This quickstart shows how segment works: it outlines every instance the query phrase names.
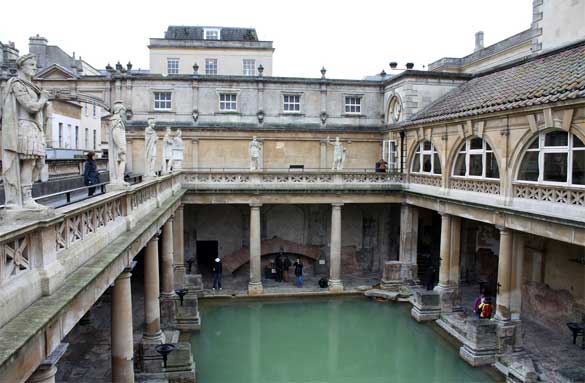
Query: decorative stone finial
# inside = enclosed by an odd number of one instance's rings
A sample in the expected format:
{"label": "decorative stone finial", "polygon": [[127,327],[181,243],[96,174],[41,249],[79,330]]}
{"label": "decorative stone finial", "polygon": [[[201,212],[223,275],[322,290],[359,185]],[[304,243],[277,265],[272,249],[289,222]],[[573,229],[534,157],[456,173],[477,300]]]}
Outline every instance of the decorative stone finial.
{"label": "decorative stone finial", "polygon": [[263,75],[264,68],[262,64],[260,64],[257,69],[258,69],[258,73],[261,78]]}
{"label": "decorative stone finial", "polygon": [[129,61],[126,66],[127,67],[127,71],[130,72],[133,66],[131,62]]}
{"label": "decorative stone finial", "polygon": [[193,74],[195,75],[199,74],[198,73],[199,66],[196,61],[193,66]]}
{"label": "decorative stone finial", "polygon": [[324,76],[326,75],[326,71],[325,67],[321,67],[323,68],[320,71],[320,72],[322,76],[321,78],[323,79],[327,78]]}

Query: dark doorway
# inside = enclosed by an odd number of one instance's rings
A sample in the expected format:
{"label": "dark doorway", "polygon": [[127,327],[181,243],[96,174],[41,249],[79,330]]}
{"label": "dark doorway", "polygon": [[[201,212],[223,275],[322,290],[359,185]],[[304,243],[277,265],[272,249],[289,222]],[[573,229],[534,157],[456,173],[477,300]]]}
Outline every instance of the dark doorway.
{"label": "dark doorway", "polygon": [[218,241],[204,241],[196,240],[196,247],[197,261],[199,268],[199,272],[203,274],[211,273],[212,265],[215,259],[218,255]]}

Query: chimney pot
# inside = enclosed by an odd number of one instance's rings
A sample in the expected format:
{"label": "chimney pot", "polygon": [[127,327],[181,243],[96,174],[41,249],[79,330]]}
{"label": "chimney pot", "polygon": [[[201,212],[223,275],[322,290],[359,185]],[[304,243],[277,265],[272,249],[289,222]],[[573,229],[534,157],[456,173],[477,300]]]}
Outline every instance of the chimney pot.
{"label": "chimney pot", "polygon": [[482,31],[478,31],[475,35],[475,47],[474,51],[476,51],[480,50],[484,48],[484,32]]}

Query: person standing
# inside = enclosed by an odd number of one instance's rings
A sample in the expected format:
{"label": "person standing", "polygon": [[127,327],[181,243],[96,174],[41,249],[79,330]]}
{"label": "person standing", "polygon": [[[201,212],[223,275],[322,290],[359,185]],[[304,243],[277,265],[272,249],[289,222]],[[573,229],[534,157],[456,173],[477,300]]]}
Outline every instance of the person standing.
{"label": "person standing", "polygon": [[299,288],[302,287],[303,281],[303,264],[299,258],[298,257],[296,261],[293,265],[295,269],[294,268],[295,278],[295,286]]}
{"label": "person standing", "polygon": [[217,289],[222,290],[222,264],[220,258],[216,258],[212,268],[214,278],[213,283],[213,290]]}
{"label": "person standing", "polygon": [[[95,152],[91,151],[87,154],[87,159],[85,163],[84,174],[84,185],[89,186],[99,184],[100,180],[99,179],[99,174],[97,169],[97,165],[95,159]],[[93,196],[95,192],[96,187],[88,187],[88,196]]]}
{"label": "person standing", "polygon": [[276,281],[278,282],[282,282],[283,274],[283,260],[281,256],[281,253],[280,253],[276,256],[275,260],[276,276]]}
{"label": "person standing", "polygon": [[433,264],[430,264],[425,271],[424,276],[424,281],[427,292],[433,290],[434,286],[435,278],[435,268]]}
{"label": "person standing", "polygon": [[289,279],[288,277],[289,269],[292,265],[291,261],[290,260],[287,255],[284,256],[283,267],[283,278],[286,283],[287,281],[288,283]]}

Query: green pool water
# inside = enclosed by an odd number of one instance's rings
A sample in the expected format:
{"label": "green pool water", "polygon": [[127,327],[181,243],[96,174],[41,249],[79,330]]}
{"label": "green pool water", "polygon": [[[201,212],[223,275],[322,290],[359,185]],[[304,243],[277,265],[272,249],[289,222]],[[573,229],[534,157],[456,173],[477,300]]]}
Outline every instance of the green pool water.
{"label": "green pool water", "polygon": [[208,301],[201,302],[202,330],[193,336],[192,340],[198,383],[276,383],[293,382],[316,383],[334,382],[339,383],[418,382],[496,382],[489,372],[468,366],[458,355],[458,349],[448,342],[429,325],[417,324],[409,315],[410,306],[377,302],[361,297],[337,298],[324,298],[251,301],[246,300]]}

